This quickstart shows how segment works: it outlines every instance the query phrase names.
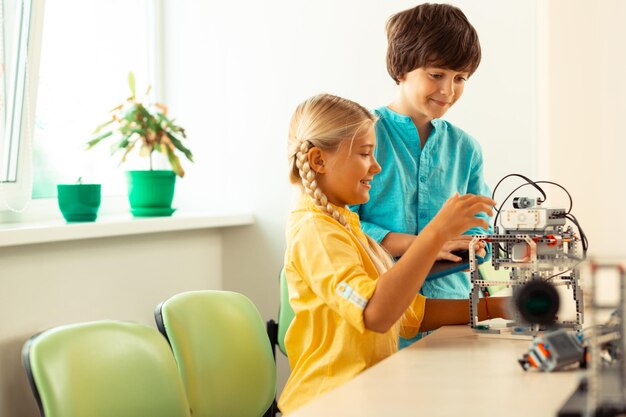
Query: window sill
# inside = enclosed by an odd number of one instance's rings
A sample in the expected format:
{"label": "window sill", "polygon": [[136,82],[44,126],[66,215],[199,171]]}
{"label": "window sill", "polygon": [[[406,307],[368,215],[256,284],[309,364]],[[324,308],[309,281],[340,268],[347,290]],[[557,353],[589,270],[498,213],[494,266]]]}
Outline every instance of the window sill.
{"label": "window sill", "polygon": [[95,222],[75,223],[67,223],[62,220],[10,223],[0,223],[0,247],[5,247],[75,240],[166,232],[248,225],[254,224],[253,214],[240,213],[186,212],[182,211],[174,213],[171,217],[157,217],[135,218],[129,214],[105,216],[99,216]]}

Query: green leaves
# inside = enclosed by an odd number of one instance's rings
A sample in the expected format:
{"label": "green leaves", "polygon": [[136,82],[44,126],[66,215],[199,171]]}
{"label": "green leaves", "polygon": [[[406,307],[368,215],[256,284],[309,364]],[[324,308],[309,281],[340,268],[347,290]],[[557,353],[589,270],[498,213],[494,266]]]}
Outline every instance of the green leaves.
{"label": "green leaves", "polygon": [[126,101],[110,110],[111,119],[96,127],[93,133],[93,137],[86,143],[86,148],[90,149],[105,139],[116,136],[118,140],[111,145],[111,154],[122,153],[121,163],[125,161],[127,156],[133,149],[138,148],[140,156],[147,156],[151,158],[152,152],[156,151],[166,154],[174,172],[182,178],[185,174],[176,152],[182,152],[188,160],[193,162],[193,156],[190,150],[181,141],[186,138],[185,130],[176,124],[174,120],[167,117],[167,107],[160,103],[149,103],[147,99],[151,89],[149,85],[142,99],[136,98],[136,87],[134,75],[131,71],[128,75],[128,84],[131,94]]}

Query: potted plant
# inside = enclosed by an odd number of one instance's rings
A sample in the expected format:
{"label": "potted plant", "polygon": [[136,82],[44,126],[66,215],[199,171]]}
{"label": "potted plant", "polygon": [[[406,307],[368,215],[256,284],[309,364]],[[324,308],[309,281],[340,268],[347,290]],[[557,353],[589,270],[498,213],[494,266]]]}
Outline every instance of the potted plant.
{"label": "potted plant", "polygon": [[67,222],[91,222],[96,220],[101,201],[101,184],[84,184],[81,176],[75,184],[57,184],[58,202],[59,208],[63,216]]}
{"label": "potted plant", "polygon": [[[128,155],[134,150],[138,151],[140,156],[148,157],[150,162],[150,171],[127,171],[127,182],[131,213],[135,216],[167,216],[172,214],[174,210],[171,206],[174,194],[176,176],[183,177],[185,173],[177,153],[182,153],[189,161],[193,162],[192,152],[182,142],[186,137],[185,130],[167,116],[167,107],[160,103],[149,103],[148,98],[150,86],[140,99],[136,95],[134,73],[128,74],[128,83],[131,94],[125,101],[110,111],[110,119],[96,128],[91,139],[87,143],[87,150],[106,139],[112,138],[116,140],[111,147],[112,154],[122,153],[120,164],[125,161]],[[168,170],[153,170],[153,153],[156,151],[166,156],[172,169]]]}

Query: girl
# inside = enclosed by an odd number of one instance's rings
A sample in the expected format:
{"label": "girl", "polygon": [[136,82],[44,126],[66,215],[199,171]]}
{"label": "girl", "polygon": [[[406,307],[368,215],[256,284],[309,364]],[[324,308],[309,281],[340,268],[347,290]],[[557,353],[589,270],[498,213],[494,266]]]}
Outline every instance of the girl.
{"label": "girl", "polygon": [[[351,101],[323,93],[300,104],[292,117],[289,134],[290,179],[304,190],[296,208],[289,217],[286,234],[285,272],[289,288],[290,302],[295,315],[284,339],[292,372],[279,401],[280,410],[287,414],[330,389],[339,385],[398,350],[398,336],[410,337],[421,331],[433,330],[443,325],[468,323],[469,300],[427,299],[417,293],[444,243],[473,227],[488,228],[488,223],[475,216],[482,212],[492,216],[493,200],[477,195],[453,196],[414,241],[401,259],[394,265],[391,257],[372,239],[361,230],[358,215],[350,211],[346,206],[368,202],[371,179],[382,169],[372,155],[375,146],[374,117],[365,108]],[[505,298],[493,298],[479,302],[479,320],[505,316]]]}

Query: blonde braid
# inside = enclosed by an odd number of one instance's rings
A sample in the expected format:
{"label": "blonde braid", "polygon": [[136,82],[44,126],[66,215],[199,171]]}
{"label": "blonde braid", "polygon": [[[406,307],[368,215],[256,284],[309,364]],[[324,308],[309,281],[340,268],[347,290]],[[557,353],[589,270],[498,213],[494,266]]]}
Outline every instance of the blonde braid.
{"label": "blonde braid", "polygon": [[308,152],[312,146],[308,140],[303,140],[300,145],[299,149],[295,156],[296,167],[298,168],[304,190],[313,200],[316,206],[336,220],[350,231],[350,226],[343,215],[339,213],[337,209],[328,201],[327,197],[317,185],[315,171],[311,169],[308,160]]}

